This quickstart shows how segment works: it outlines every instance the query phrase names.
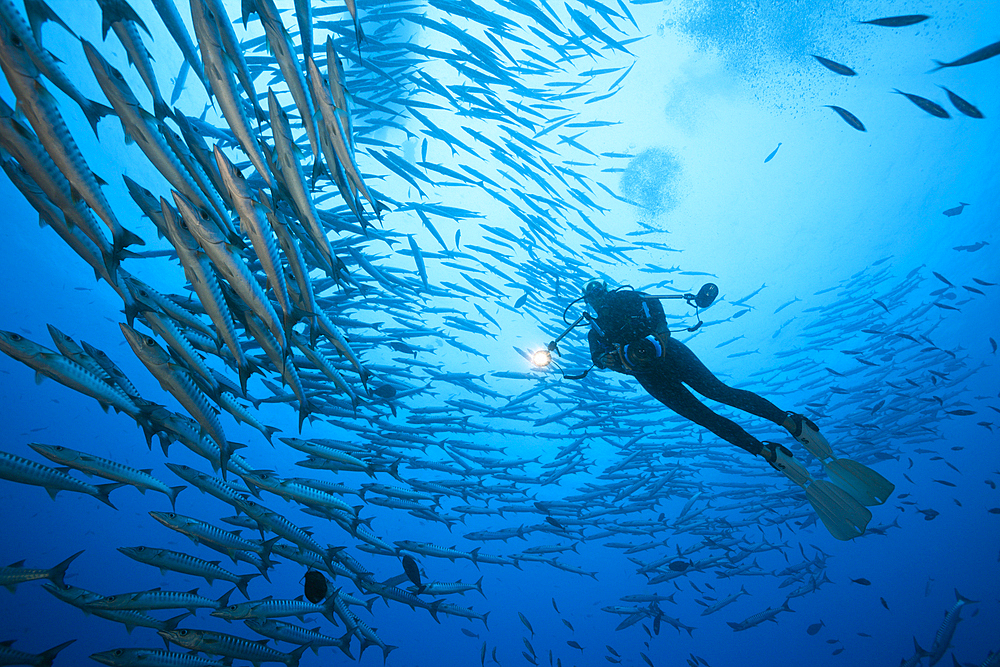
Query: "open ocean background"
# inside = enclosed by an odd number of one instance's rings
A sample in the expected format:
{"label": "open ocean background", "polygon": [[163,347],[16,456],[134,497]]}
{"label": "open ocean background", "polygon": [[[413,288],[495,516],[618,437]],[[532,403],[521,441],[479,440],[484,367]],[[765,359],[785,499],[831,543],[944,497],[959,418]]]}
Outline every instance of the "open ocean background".
{"label": "open ocean background", "polygon": [[[349,293],[330,313],[381,326],[344,330],[379,384],[430,389],[397,401],[398,415],[361,405],[358,419],[318,416],[300,435],[366,443],[366,435],[337,425],[350,422],[393,440],[393,426],[408,425],[440,445],[457,439],[506,448],[498,457],[532,462],[463,479],[517,490],[440,502],[453,527],[357,500],[377,536],[506,556],[543,544],[580,544],[558,558],[593,577],[526,560],[518,567],[416,556],[426,580],[482,582],[483,596],[474,591],[448,600],[488,615],[488,624],[381,601],[358,615],[392,646],[386,665],[461,667],[481,664],[527,665],[527,637],[540,664],[605,665],[644,665],[640,651],[655,665],[896,665],[931,643],[958,590],[967,599],[946,664],[979,665],[1000,648],[1000,391],[995,339],[1000,338],[1000,168],[1000,58],[930,73],[934,60],[953,61],[1000,38],[1000,2],[956,2],[661,2],[626,4],[637,23],[614,17],[614,31],[588,1],[550,6],[580,36],[565,7],[588,14],[610,39],[627,43],[629,54],[584,35],[599,57],[581,55],[542,75],[520,72],[532,89],[559,92],[519,130],[552,150],[527,149],[563,167],[562,177],[535,171],[593,223],[558,212],[551,236],[526,236],[520,219],[483,182],[461,186],[416,164],[469,165],[508,188],[552,196],[490,154],[462,125],[502,142],[496,120],[416,86],[404,74],[418,69],[445,85],[481,84],[436,58],[378,47],[408,42],[447,52],[457,41],[405,18],[407,13],[453,24],[482,40],[482,27],[435,4],[358,2],[360,22],[369,38],[359,51],[395,77],[398,88],[358,62],[350,20],[339,2],[313,1],[318,52],[333,21],[339,51],[348,50],[347,85],[355,100],[358,162],[370,186],[400,204],[435,202],[466,211],[465,217],[433,216],[444,250],[411,207],[389,204],[382,227],[398,238],[358,245],[372,262],[419,289],[407,233],[424,249],[432,291],[400,300],[344,257],[367,291]],[[873,510],[872,531],[853,542],[837,542],[815,521],[799,489],[762,462],[679,419],[626,377],[603,370],[575,383],[553,370],[536,372],[517,350],[538,350],[562,331],[561,313],[593,274],[655,294],[694,292],[708,280],[722,289],[698,333],[675,332],[719,378],[814,418],[837,452],[871,465],[897,486],[892,499]],[[110,495],[117,511],[83,495],[61,492],[53,502],[40,487],[0,482],[0,562],[48,568],[82,549],[65,582],[107,595],[158,587],[219,597],[231,587],[137,564],[115,549],[139,544],[185,551],[242,574],[251,570],[158,525],[147,512],[171,510],[165,495],[123,487]],[[183,411],[139,362],[120,333],[122,300],[49,229],[6,177],[2,177],[0,326],[51,348],[46,323],[107,352],[147,399]],[[146,470],[172,486],[181,483],[163,464],[169,460],[212,473],[210,466],[180,445],[149,449],[134,422],[49,379],[36,385],[32,370],[0,355],[1,450],[45,463],[27,443],[60,444]],[[33,654],[74,638],[54,664],[85,665],[91,653],[127,646],[163,647],[155,632],[88,616],[30,582],[0,593],[0,639]],[[122,173],[169,198],[169,187],[111,117],[101,121],[99,142],[74,103],[55,91],[72,132],[123,224],[147,241],[142,251],[169,249],[127,195]],[[266,403],[255,414],[279,430],[272,448],[258,432],[221,414],[227,435],[256,468],[359,485],[371,482],[399,485],[392,477],[304,470],[293,465],[304,457],[277,439],[298,434],[294,408]],[[350,534],[266,493],[261,502],[314,532],[318,543],[345,547],[382,581],[403,573],[398,558],[363,552]],[[112,33],[102,42],[97,2],[50,0],[54,11],[123,71],[144,106],[150,97]],[[105,101],[77,41],[49,22],[42,39],[88,98]],[[148,0],[132,0],[155,38],[146,40],[167,100],[182,59]],[[616,632],[624,617],[601,610],[641,592],[674,596],[661,610],[694,630],[684,631],[649,618]],[[176,259],[125,259],[124,266],[163,293],[187,295]],[[507,47],[557,61],[560,54],[527,27],[533,21],[485,0],[478,7],[514,21]],[[277,557],[270,581],[253,580],[251,598],[300,596],[304,567]],[[723,557],[713,565],[652,586],[638,567],[696,546],[683,560]],[[178,496],[176,511],[217,524],[233,509],[191,487]],[[781,429],[710,403],[761,437],[787,445],[819,476],[819,466]],[[814,576],[822,585],[788,602],[793,612],[739,633],[727,626],[782,602]],[[558,365],[572,375],[588,365],[584,326],[561,342]],[[427,197],[367,151],[392,152],[437,183],[419,182]],[[405,111],[408,104],[479,150],[456,152]],[[535,501],[573,503],[568,530],[551,532]],[[203,609],[180,624],[258,638],[240,623],[228,624]],[[199,117],[208,99],[193,75],[175,106]],[[914,26],[888,29],[856,21],[920,12],[932,17]],[[350,662],[334,647],[304,654],[302,667]],[[463,534],[523,526],[524,538],[478,542]],[[934,118],[892,89],[936,100],[952,118]],[[399,450],[400,454],[457,465],[444,446]],[[500,237],[480,225],[503,229],[523,242],[490,246],[510,263],[474,249]],[[519,507],[502,515],[458,517],[451,506]],[[682,301],[665,301],[675,330],[696,321]],[[497,85],[494,92],[508,110],[539,101]],[[984,120],[959,114],[940,85],[978,106]],[[403,479],[444,480],[450,476],[402,462]],[[851,66],[859,75],[842,77],[816,63],[813,53]],[[462,331],[442,318],[441,307],[489,332]],[[710,616],[701,611],[743,587],[749,594]],[[444,262],[464,264],[496,292],[482,290]],[[760,549],[737,564],[760,568],[727,577],[739,548]],[[824,104],[847,108],[866,125],[859,133]],[[337,638],[345,631],[316,614],[305,623]],[[537,134],[555,119],[572,112],[580,125]],[[695,531],[679,519],[684,510],[708,520]],[[262,33],[255,18],[236,35],[250,41]],[[706,539],[741,538],[740,547],[712,548]],[[633,555],[607,542],[652,545]],[[392,118],[357,101],[363,98],[398,112]],[[256,376],[248,391],[260,399],[270,394]],[[380,665],[381,651],[372,646],[360,662]],[[444,334],[481,353],[477,356],[446,344]],[[351,581],[338,577],[331,585],[361,596]],[[574,406],[578,409],[549,424],[534,424]],[[0,97],[13,106],[11,90],[0,80]],[[266,92],[271,73],[257,77],[258,92]],[[942,212],[967,202],[959,216]],[[583,192],[595,208],[567,193]],[[473,297],[442,283],[460,283]]]}

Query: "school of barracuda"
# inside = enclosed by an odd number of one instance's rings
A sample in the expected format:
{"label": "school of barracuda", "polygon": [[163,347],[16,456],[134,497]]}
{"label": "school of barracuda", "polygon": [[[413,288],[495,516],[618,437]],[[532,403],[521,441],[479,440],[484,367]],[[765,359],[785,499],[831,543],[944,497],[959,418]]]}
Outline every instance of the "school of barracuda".
{"label": "school of barracuda", "polygon": [[[166,394],[141,396],[112,356],[50,325],[55,350],[12,331],[0,332],[0,349],[37,372],[135,420],[149,443],[185,447],[205,461],[201,469],[166,461],[156,475],[56,443],[26,443],[58,468],[0,451],[0,478],[93,497],[109,506],[125,485],[167,496],[174,511],[149,511],[150,519],[192,539],[198,555],[148,545],[119,547],[124,557],[164,572],[163,590],[95,593],[62,580],[78,553],[52,568],[0,567],[0,585],[11,588],[36,579],[59,600],[110,621],[157,632],[174,650],[111,647],[91,657],[108,665],[219,665],[232,660],[297,665],[306,648],[330,647],[358,660],[370,646],[391,653],[392,628],[378,631],[376,600],[488,623],[489,607],[460,602],[480,566],[546,567],[595,578],[572,561],[583,548],[623,554],[652,585],[676,585],[695,572],[715,572],[719,583],[698,602],[712,615],[745,594],[741,577],[778,576],[790,590],[784,603],[728,625],[738,632],[772,619],[826,584],[826,553],[785,548],[781,540],[816,523],[798,487],[776,487],[772,473],[747,469],[724,447],[702,447],[703,434],[619,377],[592,374],[585,383],[562,382],[553,371],[496,371],[483,375],[450,371],[446,356],[486,355],[507,316],[530,316],[550,338],[560,332],[564,305],[598,265],[631,264],[650,279],[641,289],[685,292],[705,273],[633,260],[676,255],[644,226],[624,240],[601,229],[602,199],[620,197],[600,179],[633,155],[589,150],[581,135],[608,122],[568,112],[560,103],[577,97],[596,102],[614,95],[631,69],[628,46],[641,32],[626,4],[579,0],[556,10],[534,0],[496,0],[497,12],[467,0],[365,3],[191,0],[187,17],[169,0],[152,0],[158,15],[140,15],[124,0],[99,0],[105,40],[54,57],[41,44],[48,31],[82,29],[38,0],[0,0],[0,63],[18,104],[0,106],[0,160],[7,175],[49,225],[123,301],[127,345],[183,411],[166,409]],[[920,266],[897,279],[887,258],[827,289],[836,299],[794,314],[773,336],[797,319],[802,343],[746,379],[772,393],[811,394],[810,414],[866,414],[865,422],[832,420],[823,425],[851,458],[867,464],[933,451],[912,448],[937,440],[942,418],[977,413],[962,383],[982,368],[933,342],[932,313],[957,310],[996,285],[970,275],[955,283]],[[65,117],[82,112],[103,142],[120,123],[134,160],[148,160],[163,178],[146,182],[90,169]],[[642,622],[649,640],[629,647],[651,666],[650,645],[664,622],[691,634],[695,627],[664,613],[673,596],[659,588],[629,593],[603,608],[623,629]],[[472,516],[491,523],[452,547],[384,534],[374,512],[404,513],[453,528]],[[490,195],[516,222],[468,226],[482,214],[436,201],[468,187]],[[271,445],[300,451],[311,477],[282,476],[266,468]],[[272,568],[307,568],[306,600],[267,588]],[[958,596],[929,651],[918,647],[911,662],[945,655],[966,597]],[[86,98],[60,68],[70,59],[87,62],[107,103]],[[220,500],[218,517],[187,517],[180,491],[189,485]],[[150,56],[170,51],[184,58],[169,104]],[[470,580],[454,582],[422,581],[435,558],[469,562]],[[720,298],[706,327],[744,316],[763,287],[744,297]],[[286,404],[297,416],[299,432],[282,432],[258,420],[260,404]],[[170,571],[230,584],[221,595],[170,590]],[[23,653],[4,642],[0,664],[50,665],[69,641],[39,655]],[[193,108],[172,107],[184,87],[202,87],[214,104],[215,122]],[[535,439],[545,451],[532,459],[507,457],[502,438]],[[835,369],[806,363],[811,351],[843,344],[844,364]],[[779,549],[796,561],[778,573],[757,566],[756,555]],[[598,659],[573,639],[557,650],[557,664]],[[137,208],[114,210],[101,190],[124,185]],[[525,661],[539,664],[531,622],[523,614]],[[308,615],[343,628],[314,630],[279,619]],[[231,633],[201,628],[202,609],[233,624]],[[239,575],[210,560],[211,549],[253,569]],[[585,346],[564,347],[565,367],[587,366]],[[398,202],[376,186],[394,179],[415,196]],[[234,419],[260,433],[243,444],[229,441]],[[483,642],[481,664],[520,656]],[[600,470],[590,453],[596,442],[618,451]],[[669,497],[687,500],[677,516],[657,514],[657,506]],[[441,248],[421,249],[411,224],[423,225]],[[561,500],[538,500],[532,490],[562,483]],[[401,575],[380,582],[385,559],[402,559]],[[444,114],[463,116],[462,136],[440,127]],[[400,32],[402,25],[430,34],[434,49]],[[273,647],[237,628],[240,621],[257,634],[298,648]],[[401,154],[399,145],[420,140],[421,158]],[[174,38],[150,43],[156,20]],[[480,397],[435,400],[447,388]],[[869,527],[868,535],[886,535],[896,520]],[[514,552],[507,541],[531,538],[532,546]],[[441,84],[434,66],[463,82]],[[145,613],[153,609],[177,612],[166,620]],[[413,268],[401,271],[389,256],[404,258]],[[244,528],[244,535],[218,526],[219,520]],[[187,279],[192,296],[172,294]],[[72,472],[110,480],[94,485]],[[400,355],[373,363],[377,352]],[[575,484],[583,472],[599,481]],[[609,645],[607,661],[623,658]]]}

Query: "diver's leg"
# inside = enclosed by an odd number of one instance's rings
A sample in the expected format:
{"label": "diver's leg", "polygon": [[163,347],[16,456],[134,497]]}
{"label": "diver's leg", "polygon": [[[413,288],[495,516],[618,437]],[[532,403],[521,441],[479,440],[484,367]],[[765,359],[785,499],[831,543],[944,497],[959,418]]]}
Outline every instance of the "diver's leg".
{"label": "diver's leg", "polygon": [[715,377],[687,346],[674,338],[669,338],[665,347],[665,359],[671,366],[677,378],[705,397],[750,413],[780,425],[786,420],[786,412],[781,410],[769,401],[750,391],[729,387]]}
{"label": "diver's leg", "polygon": [[636,378],[649,394],[679,415],[707,429],[719,437],[755,455],[760,455],[764,445],[735,423],[715,413],[701,402],[685,387],[680,382],[669,379],[659,372],[636,374]]}

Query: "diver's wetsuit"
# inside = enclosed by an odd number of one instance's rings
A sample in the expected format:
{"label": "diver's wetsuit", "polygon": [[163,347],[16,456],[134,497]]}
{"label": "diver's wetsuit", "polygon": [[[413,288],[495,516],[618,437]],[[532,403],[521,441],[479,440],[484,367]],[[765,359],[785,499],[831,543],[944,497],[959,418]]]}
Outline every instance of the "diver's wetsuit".
{"label": "diver's wetsuit", "polygon": [[[595,308],[598,315],[588,336],[592,359],[598,367],[611,369],[634,376],[649,394],[681,416],[707,429],[727,441],[755,455],[759,455],[764,445],[737,424],[715,413],[692,394],[684,383],[705,397],[761,417],[779,425],[786,419],[786,413],[753,392],[729,387],[716,378],[685,344],[669,336],[661,303],[642,293],[630,291],[609,292]],[[628,368],[623,364],[615,343],[623,345],[651,334],[657,338],[662,351],[659,357]]]}

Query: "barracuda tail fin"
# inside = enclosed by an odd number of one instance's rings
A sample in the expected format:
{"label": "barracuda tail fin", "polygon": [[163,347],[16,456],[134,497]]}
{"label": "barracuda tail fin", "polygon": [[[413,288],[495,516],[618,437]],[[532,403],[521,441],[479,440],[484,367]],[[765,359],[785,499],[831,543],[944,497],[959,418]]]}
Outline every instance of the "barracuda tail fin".
{"label": "barracuda tail fin", "polygon": [[85,551],[81,550],[50,569],[48,573],[47,578],[58,585],[62,585],[64,576],[70,564]]}
{"label": "barracuda tail fin", "polygon": [[37,656],[38,660],[35,664],[41,667],[51,667],[54,659],[58,653],[77,640],[73,639],[45,651]]}
{"label": "barracuda tail fin", "polygon": [[99,485],[97,486],[98,492],[95,496],[98,500],[100,500],[112,508],[117,510],[117,507],[110,501],[109,496],[110,492],[127,484],[117,482],[115,483],[111,483]]}
{"label": "barracuda tail fin", "polygon": [[956,602],[960,602],[964,604],[974,604],[980,602],[978,601],[972,600],[960,594],[956,588],[955,590]]}

